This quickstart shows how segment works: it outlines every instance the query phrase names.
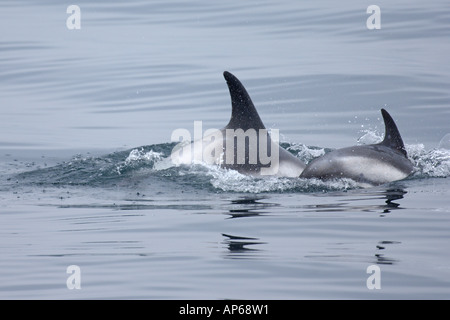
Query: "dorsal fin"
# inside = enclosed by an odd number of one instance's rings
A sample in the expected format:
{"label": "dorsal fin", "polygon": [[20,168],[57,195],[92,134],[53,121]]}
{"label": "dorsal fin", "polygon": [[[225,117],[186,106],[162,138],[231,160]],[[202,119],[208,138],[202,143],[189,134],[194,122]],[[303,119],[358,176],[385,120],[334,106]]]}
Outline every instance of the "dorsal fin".
{"label": "dorsal fin", "polygon": [[260,118],[252,101],[244,86],[242,84],[234,75],[226,71],[224,73],[224,77],[226,81],[230,92],[232,107],[232,112],[230,120],[226,127],[228,129],[241,129],[245,131],[251,128],[256,130],[261,129],[265,129],[264,125]]}
{"label": "dorsal fin", "polygon": [[402,139],[398,129],[394,121],[390,115],[385,109],[380,109],[384,120],[385,126],[385,133],[384,140],[380,144],[387,146],[391,148],[399,151],[407,157],[407,153]]}

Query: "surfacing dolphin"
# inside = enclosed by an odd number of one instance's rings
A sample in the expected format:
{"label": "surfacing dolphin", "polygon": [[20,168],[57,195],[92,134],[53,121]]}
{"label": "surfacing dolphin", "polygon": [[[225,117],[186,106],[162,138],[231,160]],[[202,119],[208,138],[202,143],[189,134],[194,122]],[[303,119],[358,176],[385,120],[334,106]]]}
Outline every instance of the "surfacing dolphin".
{"label": "surfacing dolphin", "polygon": [[[264,125],[247,91],[240,81],[230,72],[224,71],[224,76],[230,92],[232,109],[231,118],[226,126],[220,130],[207,131],[203,137],[192,142],[176,145],[171,156],[173,164],[190,164],[196,160],[210,164],[217,164],[224,168],[232,169],[247,175],[270,175],[290,177],[298,177],[306,166],[302,161],[278,145],[278,130],[271,130],[271,136]],[[177,134],[174,139],[178,139]]]}
{"label": "surfacing dolphin", "polygon": [[413,165],[407,157],[407,153],[405,149],[404,144],[395,122],[386,110],[382,109],[381,110],[385,126],[385,133],[384,140],[377,144],[353,146],[332,151],[310,162],[300,176],[302,178],[316,178],[324,180],[339,178],[349,178],[357,182],[362,186],[373,186],[403,179],[410,175],[413,170]]}

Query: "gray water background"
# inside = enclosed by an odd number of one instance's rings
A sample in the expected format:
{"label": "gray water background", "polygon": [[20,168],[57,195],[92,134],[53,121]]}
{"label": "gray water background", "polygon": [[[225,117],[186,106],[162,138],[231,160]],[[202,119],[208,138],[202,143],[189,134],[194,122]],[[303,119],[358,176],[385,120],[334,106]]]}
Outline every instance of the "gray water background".
{"label": "gray water background", "polygon": [[[81,10],[81,30],[69,30],[66,25],[68,3],[57,1],[6,1],[0,3],[0,298],[13,299],[137,298],[142,299],[302,299],[307,298],[382,299],[448,299],[450,295],[450,223],[448,138],[450,118],[450,6],[447,1],[377,1],[381,11],[381,30],[367,30],[367,7],[372,4],[359,1],[332,2],[280,1],[134,1],[122,2],[76,1]],[[220,128],[229,121],[230,97],[222,75],[225,69],[236,75],[246,86],[267,128],[278,128],[286,147],[307,161],[329,148],[338,148],[382,138],[384,128],[379,110],[385,107],[395,119],[418,171],[411,179],[361,191],[347,181],[325,183],[283,179],[258,180],[200,166],[162,169],[155,165],[172,150],[171,133],[179,127],[193,131],[193,121],[203,121],[203,128]],[[68,265],[78,265],[81,270],[81,290],[69,290],[66,285]],[[369,265],[381,267],[381,289],[368,290],[366,283]]]}

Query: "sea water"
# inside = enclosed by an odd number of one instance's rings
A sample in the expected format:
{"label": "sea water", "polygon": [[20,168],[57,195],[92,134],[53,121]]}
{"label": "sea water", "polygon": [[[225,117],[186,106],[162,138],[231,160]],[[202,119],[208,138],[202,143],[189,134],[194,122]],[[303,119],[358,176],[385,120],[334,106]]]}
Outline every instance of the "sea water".
{"label": "sea water", "polygon": [[[446,1],[378,1],[379,17],[360,1],[307,3],[302,1],[126,1],[74,1],[75,9],[58,1],[1,1],[0,15],[0,299],[440,299],[450,298],[450,190],[450,153],[447,135],[450,131],[450,42],[450,7]],[[381,141],[385,130],[379,109],[387,108],[397,123],[416,171],[407,179],[363,190],[350,180],[323,181],[294,178],[250,177],[215,166],[199,164],[176,166],[167,161],[176,142],[170,140],[173,131],[182,127],[194,133],[194,121],[202,121],[203,129],[224,127],[231,113],[229,93],[222,74],[226,69],[238,77],[248,90],[265,126],[279,130],[283,147],[306,163],[335,148]]]}

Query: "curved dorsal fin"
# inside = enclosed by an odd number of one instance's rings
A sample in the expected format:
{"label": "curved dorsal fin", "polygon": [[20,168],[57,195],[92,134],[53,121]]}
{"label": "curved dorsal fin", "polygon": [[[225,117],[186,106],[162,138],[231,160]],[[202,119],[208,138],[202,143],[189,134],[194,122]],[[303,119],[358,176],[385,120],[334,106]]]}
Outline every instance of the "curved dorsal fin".
{"label": "curved dorsal fin", "polygon": [[403,154],[407,157],[407,153],[402,139],[398,129],[394,121],[390,115],[385,109],[380,109],[384,120],[385,126],[385,133],[384,140],[380,144],[387,146],[393,149],[397,150]]}
{"label": "curved dorsal fin", "polygon": [[252,101],[244,86],[242,84],[234,75],[226,71],[224,73],[224,77],[227,83],[230,93],[232,105],[232,111],[231,118],[226,127],[228,129],[242,129],[245,131],[251,128],[256,130],[261,129],[265,129],[264,125],[260,118]]}

